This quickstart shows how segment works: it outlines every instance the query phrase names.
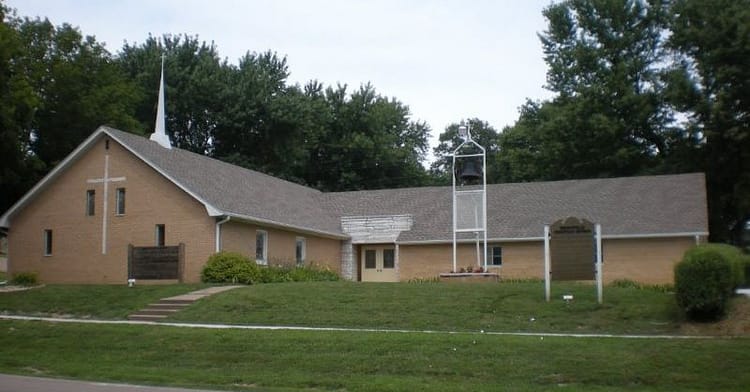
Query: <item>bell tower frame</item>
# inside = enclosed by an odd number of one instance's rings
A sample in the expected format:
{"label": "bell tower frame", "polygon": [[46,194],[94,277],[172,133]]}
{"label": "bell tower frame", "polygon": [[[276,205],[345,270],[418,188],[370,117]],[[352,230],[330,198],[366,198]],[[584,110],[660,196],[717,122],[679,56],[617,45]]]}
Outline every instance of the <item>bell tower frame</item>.
{"label": "bell tower frame", "polygon": [[[470,128],[462,123],[459,127],[459,135],[464,141],[454,149],[452,157],[452,176],[453,252],[453,272],[458,272],[457,261],[457,244],[459,240],[458,236],[473,233],[476,247],[476,263],[478,267],[482,267],[486,272],[487,266],[487,234],[486,211],[487,207],[486,186],[486,149],[472,139]],[[478,178],[476,171],[476,162],[481,158],[481,181],[470,181],[470,179]],[[470,165],[464,164],[472,160],[474,172],[466,173]],[[480,235],[483,243],[483,252],[480,252]]]}

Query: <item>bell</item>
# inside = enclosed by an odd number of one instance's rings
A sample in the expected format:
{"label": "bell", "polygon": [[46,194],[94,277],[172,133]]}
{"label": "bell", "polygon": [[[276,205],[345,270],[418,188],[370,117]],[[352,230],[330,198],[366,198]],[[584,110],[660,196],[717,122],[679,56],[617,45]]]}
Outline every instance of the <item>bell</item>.
{"label": "bell", "polygon": [[477,161],[472,159],[465,161],[463,165],[462,165],[458,174],[459,179],[465,182],[469,182],[478,181],[482,179],[482,172],[481,168],[477,165]]}

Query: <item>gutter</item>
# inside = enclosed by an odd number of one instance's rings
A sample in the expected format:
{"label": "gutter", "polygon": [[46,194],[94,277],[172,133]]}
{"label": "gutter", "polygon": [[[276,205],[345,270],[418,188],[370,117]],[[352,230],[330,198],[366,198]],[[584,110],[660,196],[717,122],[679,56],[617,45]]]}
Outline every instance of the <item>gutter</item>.
{"label": "gutter", "polygon": [[226,218],[217,222],[216,224],[215,235],[215,252],[220,252],[221,248],[221,225],[230,221],[231,217],[230,216],[226,216]]}

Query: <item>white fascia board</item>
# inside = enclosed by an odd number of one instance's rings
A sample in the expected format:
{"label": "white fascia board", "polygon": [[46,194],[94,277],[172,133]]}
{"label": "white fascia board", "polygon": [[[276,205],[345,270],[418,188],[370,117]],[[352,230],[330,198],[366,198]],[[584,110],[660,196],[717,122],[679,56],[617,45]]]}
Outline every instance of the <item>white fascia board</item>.
{"label": "white fascia board", "polygon": [[230,216],[234,220],[242,221],[242,222],[261,225],[269,227],[283,229],[305,234],[309,234],[332,239],[342,240],[346,240],[350,239],[350,236],[343,234],[318,230],[307,228],[305,227],[281,223],[272,220],[237,214],[227,213],[226,216]]}
{"label": "white fascia board", "polygon": [[[661,238],[692,238],[696,236],[708,236],[709,232],[678,232],[674,233],[653,233],[631,234],[624,234],[602,235],[602,239],[638,239]],[[525,242],[544,241],[544,236],[538,237],[499,238],[488,238],[486,242]],[[418,245],[441,244],[452,244],[451,240],[419,240],[417,241],[395,241],[400,245]],[[457,243],[475,243],[476,239],[459,239]]]}
{"label": "white fascia board", "polygon": [[636,239],[659,238],[671,238],[688,237],[703,236],[707,236],[710,234],[707,232],[678,232],[674,233],[654,233],[632,234],[620,234],[602,235],[602,239]]}
{"label": "white fascia board", "polygon": [[208,215],[212,217],[227,215],[226,213],[212,205],[171,176],[166,172],[142,155],[114,135],[108,132],[105,127],[100,127],[109,136],[116,141],[123,147],[175,185],[200,203],[203,204],[206,209]]}
{"label": "white fascia board", "polygon": [[43,189],[66,168],[69,166],[91,147],[96,140],[101,134],[106,133],[111,136],[102,125],[86,139],[75,149],[27,192],[0,217],[0,227],[10,228],[10,219],[17,211],[28,203],[37,193]]}

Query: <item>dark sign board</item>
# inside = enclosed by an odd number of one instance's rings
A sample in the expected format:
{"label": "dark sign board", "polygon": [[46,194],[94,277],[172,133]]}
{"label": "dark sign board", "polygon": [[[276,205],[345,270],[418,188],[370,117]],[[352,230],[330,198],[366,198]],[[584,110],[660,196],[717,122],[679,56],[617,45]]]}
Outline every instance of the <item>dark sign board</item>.
{"label": "dark sign board", "polygon": [[596,251],[595,228],[593,223],[586,220],[570,217],[554,222],[550,227],[550,269],[551,279],[555,281],[584,280],[595,280]]}

